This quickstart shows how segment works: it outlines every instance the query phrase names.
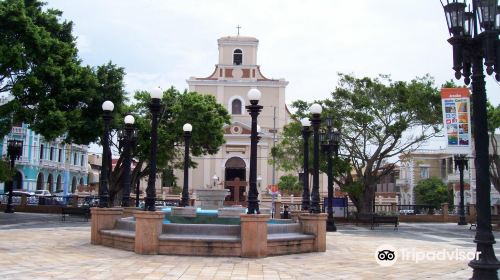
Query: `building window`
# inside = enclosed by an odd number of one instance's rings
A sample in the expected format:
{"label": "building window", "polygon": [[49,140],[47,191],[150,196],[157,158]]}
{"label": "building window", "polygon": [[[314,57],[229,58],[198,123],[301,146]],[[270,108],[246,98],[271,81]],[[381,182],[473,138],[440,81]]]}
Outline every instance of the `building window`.
{"label": "building window", "polygon": [[241,115],[242,113],[242,103],[240,99],[234,99],[231,104],[231,113],[234,115]]}
{"label": "building window", "polygon": [[54,155],[54,147],[51,147],[50,150],[50,152],[49,158],[52,162]]}
{"label": "building window", "polygon": [[442,159],[441,162],[441,178],[446,178],[447,172],[447,168],[446,170],[447,165],[447,161],[446,159]]}
{"label": "building window", "polygon": [[77,153],[74,153],[73,162],[74,162],[73,165],[77,165]]}
{"label": "building window", "polygon": [[429,178],[429,167],[420,167],[420,175],[421,179],[425,179]]}
{"label": "building window", "polygon": [[44,147],[43,143],[40,147],[40,159],[43,159],[44,153]]}
{"label": "building window", "polygon": [[80,161],[81,166],[84,166],[84,156],[82,153],[80,160],[81,158],[81,163]]}
{"label": "building window", "polygon": [[242,63],[242,51],[240,49],[236,49],[235,51],[234,49],[233,58],[233,65],[241,65]]}
{"label": "building window", "polygon": [[58,162],[62,162],[62,149],[59,149],[58,158]]}

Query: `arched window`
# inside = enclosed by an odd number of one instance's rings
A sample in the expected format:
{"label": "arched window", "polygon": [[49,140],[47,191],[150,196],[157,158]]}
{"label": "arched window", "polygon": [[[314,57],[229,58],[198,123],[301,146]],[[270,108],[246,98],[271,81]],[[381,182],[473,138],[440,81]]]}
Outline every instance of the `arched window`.
{"label": "arched window", "polygon": [[240,49],[236,49],[235,51],[234,49],[233,58],[233,64],[236,65],[241,65],[242,63],[242,51]]}
{"label": "arched window", "polygon": [[231,113],[234,115],[241,115],[242,113],[242,103],[240,99],[235,99],[232,101],[231,108]]}

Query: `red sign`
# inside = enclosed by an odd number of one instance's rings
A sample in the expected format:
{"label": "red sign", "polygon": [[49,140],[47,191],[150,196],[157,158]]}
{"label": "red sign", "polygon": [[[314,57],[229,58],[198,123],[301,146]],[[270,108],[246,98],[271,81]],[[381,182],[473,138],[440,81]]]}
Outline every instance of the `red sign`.
{"label": "red sign", "polygon": [[277,193],[279,190],[278,185],[269,185],[268,188],[273,193]]}

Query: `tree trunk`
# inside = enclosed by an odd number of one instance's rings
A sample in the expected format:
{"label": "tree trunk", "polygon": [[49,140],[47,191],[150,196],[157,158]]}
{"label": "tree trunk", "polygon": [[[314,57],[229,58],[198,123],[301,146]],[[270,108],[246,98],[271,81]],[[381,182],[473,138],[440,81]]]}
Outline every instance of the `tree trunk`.
{"label": "tree trunk", "polygon": [[369,186],[365,185],[363,188],[363,190],[362,194],[359,198],[359,200],[357,204],[355,204],[359,213],[362,214],[373,214],[374,212],[374,208],[373,210],[374,205],[375,193],[375,189],[373,186]]}

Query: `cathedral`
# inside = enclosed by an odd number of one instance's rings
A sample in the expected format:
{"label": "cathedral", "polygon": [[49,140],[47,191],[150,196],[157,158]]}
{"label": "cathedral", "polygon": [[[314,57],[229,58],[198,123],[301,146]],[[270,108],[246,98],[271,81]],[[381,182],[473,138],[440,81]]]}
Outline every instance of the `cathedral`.
{"label": "cathedral", "polygon": [[[245,204],[248,186],[250,159],[250,139],[251,117],[244,107],[250,103],[246,95],[251,88],[257,88],[263,94],[258,104],[264,107],[258,118],[261,139],[258,144],[257,167],[257,177],[259,193],[267,193],[268,186],[274,183],[277,184],[280,176],[285,174],[274,169],[269,162],[273,145],[285,125],[291,121],[291,115],[285,103],[285,92],[288,82],[284,79],[269,79],[262,74],[261,69],[257,62],[258,45],[259,41],[255,37],[239,36],[229,36],[218,39],[219,58],[214,70],[208,77],[190,77],[187,81],[190,91],[214,95],[219,103],[225,106],[231,117],[231,123],[224,127],[225,143],[216,154],[193,159],[198,163],[197,169],[189,169],[189,183],[190,191],[196,192],[196,189],[217,188],[227,188],[231,193],[226,199],[226,204]],[[178,183],[182,185],[182,170],[177,172],[176,177],[180,179]]]}

